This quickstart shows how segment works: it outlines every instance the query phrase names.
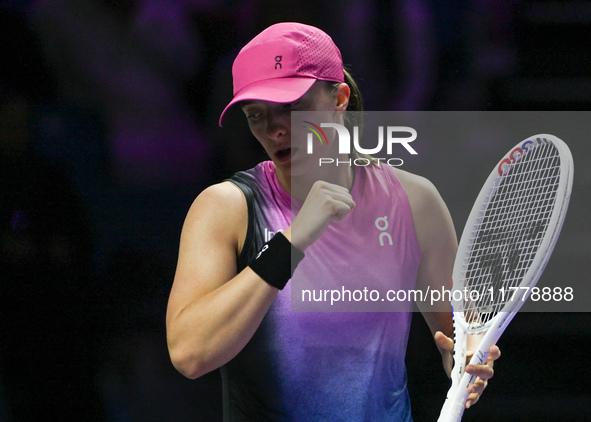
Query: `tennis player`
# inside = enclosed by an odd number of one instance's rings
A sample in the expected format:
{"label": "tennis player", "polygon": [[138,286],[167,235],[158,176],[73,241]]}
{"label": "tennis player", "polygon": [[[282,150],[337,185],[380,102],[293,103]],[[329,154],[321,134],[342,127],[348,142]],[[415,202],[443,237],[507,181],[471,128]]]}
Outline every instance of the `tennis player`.
{"label": "tennis player", "polygon": [[[343,122],[345,110],[361,110],[361,96],[354,81],[343,69],[341,54],[329,35],[314,27],[297,23],[280,23],[267,28],[242,49],[233,64],[234,96],[219,119],[232,107],[242,108],[252,132],[271,159],[204,190],[190,207],[181,236],[178,265],[167,311],[167,333],[170,356],[175,367],[186,377],[195,378],[221,367],[225,420],[282,421],[412,421],[404,361],[411,316],[409,312],[291,312],[291,278],[296,276],[313,282],[327,276],[336,283],[349,277],[352,268],[361,269],[361,281],[386,280],[393,286],[449,286],[457,242],[449,212],[434,186],[424,178],[385,165],[321,167],[291,131],[291,111],[321,111],[334,122]],[[423,312],[443,359],[444,369],[449,374],[452,366],[453,326],[450,312]],[[465,368],[478,377],[471,387],[467,407],[477,401],[493,374],[492,363],[501,354],[495,345],[486,365]],[[383,247],[373,232],[379,218],[383,228],[388,221],[388,243],[396,248]],[[292,205],[298,212],[292,221]],[[365,253],[360,256],[358,245],[362,245]],[[329,150],[339,143],[329,142]]]}

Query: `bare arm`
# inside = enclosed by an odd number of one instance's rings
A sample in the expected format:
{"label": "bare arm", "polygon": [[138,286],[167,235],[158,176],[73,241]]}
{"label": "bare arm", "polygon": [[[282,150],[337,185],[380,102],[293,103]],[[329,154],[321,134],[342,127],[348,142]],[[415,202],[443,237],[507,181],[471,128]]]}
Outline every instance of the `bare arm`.
{"label": "bare arm", "polygon": [[[189,211],[182,231],[177,269],[167,308],[167,337],[170,356],[175,367],[184,375],[190,378],[196,378],[227,363],[249,342],[277,294],[278,289],[269,285],[248,267],[237,275],[236,258],[243,244],[247,227],[247,209],[244,195],[233,185],[227,182],[210,187],[200,194]],[[332,219],[340,219],[355,206],[345,188],[324,183],[317,183],[313,188],[293,224],[299,226],[297,239],[291,239],[291,225],[284,233],[285,237],[303,250],[318,238]]]}
{"label": "bare arm", "polygon": [[172,289],[170,294],[166,318],[168,347],[173,364],[184,375],[190,378],[196,378],[226,363],[240,351],[252,336],[276,295],[278,290],[266,283],[249,268],[236,274],[236,256],[244,240],[247,221],[247,210],[245,200],[241,192],[228,182],[208,188],[198,196],[187,215],[181,236],[178,264]]}
{"label": "bare arm", "polygon": [[[412,210],[415,227],[422,253],[422,257],[418,272],[417,283],[417,288],[424,290],[429,286],[431,290],[436,289],[441,291],[442,287],[448,291],[451,287],[451,283],[453,267],[458,245],[452,220],[446,205],[434,186],[425,179],[399,170],[397,174],[407,193]],[[444,368],[449,377],[453,364],[453,321],[450,311],[441,312],[441,306],[433,306],[425,305],[419,307],[433,335],[442,357]],[[466,371],[478,377],[476,381],[469,387],[470,394],[467,401],[467,407],[477,402],[487,384],[487,380],[493,376],[493,362],[501,355],[497,346],[493,346],[487,362],[483,365],[466,367]],[[481,337],[468,335],[468,358],[478,346]]]}
{"label": "bare arm", "polygon": [[[433,184],[426,179],[398,169],[397,174],[408,196],[412,212],[415,227],[422,255],[417,278],[417,289],[426,290],[428,285],[431,290],[450,289],[453,265],[457,249],[457,240],[452,220],[446,205]],[[444,310],[442,306],[429,306],[429,304],[417,303],[433,335],[440,331],[447,336],[453,336],[453,325],[450,311]]]}

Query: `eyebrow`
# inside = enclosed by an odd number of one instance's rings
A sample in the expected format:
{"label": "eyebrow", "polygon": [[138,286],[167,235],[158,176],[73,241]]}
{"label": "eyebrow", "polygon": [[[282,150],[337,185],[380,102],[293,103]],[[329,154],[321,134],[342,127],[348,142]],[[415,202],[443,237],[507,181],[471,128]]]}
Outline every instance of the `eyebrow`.
{"label": "eyebrow", "polygon": [[239,101],[239,106],[246,106],[254,103],[254,100],[244,100],[240,102]]}

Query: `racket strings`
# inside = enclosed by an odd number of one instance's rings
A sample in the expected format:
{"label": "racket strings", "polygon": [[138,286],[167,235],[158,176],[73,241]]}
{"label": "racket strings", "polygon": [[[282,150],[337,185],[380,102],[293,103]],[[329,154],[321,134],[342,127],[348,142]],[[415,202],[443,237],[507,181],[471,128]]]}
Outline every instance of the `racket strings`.
{"label": "racket strings", "polygon": [[464,286],[463,303],[466,322],[479,325],[484,324],[501,311],[510,300],[532,264],[543,238],[554,208],[560,177],[560,159],[558,151],[551,142],[541,142],[536,146],[529,149],[500,177],[491,189],[488,201],[483,204],[479,224],[475,224],[471,233],[470,246],[464,261]]}

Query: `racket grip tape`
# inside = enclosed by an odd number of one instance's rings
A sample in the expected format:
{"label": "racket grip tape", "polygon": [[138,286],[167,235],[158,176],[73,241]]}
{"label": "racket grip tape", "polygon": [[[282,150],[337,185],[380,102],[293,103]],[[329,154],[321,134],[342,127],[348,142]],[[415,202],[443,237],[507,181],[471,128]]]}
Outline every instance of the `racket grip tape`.
{"label": "racket grip tape", "polygon": [[452,397],[448,397],[445,402],[437,422],[457,422],[461,421],[465,408],[464,404],[459,401],[454,401]]}

